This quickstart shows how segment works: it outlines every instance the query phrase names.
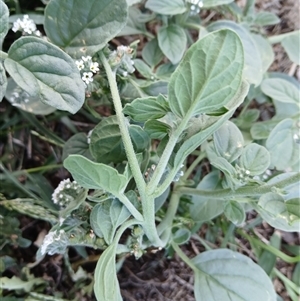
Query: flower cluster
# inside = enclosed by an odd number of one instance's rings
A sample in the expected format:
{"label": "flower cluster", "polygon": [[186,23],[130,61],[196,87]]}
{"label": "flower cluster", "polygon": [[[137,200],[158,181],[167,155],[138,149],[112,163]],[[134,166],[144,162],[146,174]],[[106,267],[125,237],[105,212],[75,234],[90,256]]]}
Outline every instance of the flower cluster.
{"label": "flower cluster", "polygon": [[46,235],[40,248],[40,251],[43,256],[47,253],[50,255],[52,255],[56,253],[63,254],[69,242],[68,236],[64,230],[59,230],[54,231],[51,231]]}
{"label": "flower cluster", "polygon": [[201,8],[203,7],[203,3],[202,0],[186,0],[186,1],[190,6],[190,12],[193,16],[194,15],[199,13]]}
{"label": "flower cluster", "polygon": [[81,191],[82,189],[78,184],[76,181],[71,182],[70,179],[66,179],[62,181],[61,181],[57,188],[53,191],[52,198],[53,202],[63,208],[67,207],[67,205],[75,199]]}
{"label": "flower cluster", "polygon": [[32,35],[41,36],[41,32],[38,30],[37,29],[36,25],[32,19],[30,19],[28,15],[24,15],[22,21],[19,17],[13,24],[12,31],[17,32],[17,31],[21,31],[23,34],[27,34]]}
{"label": "flower cluster", "polygon": [[133,68],[134,62],[132,59],[133,53],[133,49],[127,46],[122,45],[117,47],[117,49],[110,54],[109,59],[110,66],[115,69],[116,69],[119,74],[125,77],[129,74],[127,73],[133,73],[135,70],[134,66]]}
{"label": "flower cluster", "polygon": [[99,66],[98,62],[93,62],[91,56],[82,56],[81,60],[79,60],[75,61],[75,63],[82,74],[82,79],[86,85],[87,85],[92,82],[93,82],[93,74],[96,74],[99,70]]}

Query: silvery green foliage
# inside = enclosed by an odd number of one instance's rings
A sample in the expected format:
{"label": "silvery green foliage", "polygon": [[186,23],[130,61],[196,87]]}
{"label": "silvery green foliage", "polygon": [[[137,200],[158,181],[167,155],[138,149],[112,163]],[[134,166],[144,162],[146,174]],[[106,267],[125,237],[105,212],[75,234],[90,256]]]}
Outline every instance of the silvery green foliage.
{"label": "silvery green foliage", "polygon": [[[300,222],[298,193],[299,173],[295,172],[299,163],[299,84],[290,77],[266,72],[275,57],[269,40],[258,34],[257,28],[279,22],[273,14],[256,14],[254,10],[255,1],[248,1],[243,11],[230,0],[186,0],[166,1],[148,0],[145,4],[146,12],[132,5],[127,14],[127,6],[142,1],[108,0],[64,0],[51,0],[46,7],[44,26],[48,39],[39,38],[32,18],[17,16],[15,28],[29,35],[14,42],[0,63],[1,100],[4,94],[11,103],[17,103],[23,110],[49,114],[56,109],[77,112],[83,104],[86,96],[95,93],[98,98],[113,101],[115,114],[100,121],[90,133],[77,133],[66,142],[63,150],[64,166],[76,181],[63,180],[51,195],[58,211],[45,214],[47,210],[30,199],[6,201],[2,205],[34,217],[41,213],[53,226],[45,238],[37,254],[38,259],[47,254],[64,253],[69,246],[88,246],[104,250],[96,266],[94,291],[98,301],[122,301],[116,273],[116,253],[127,253],[139,258],[147,247],[163,248],[171,244],[176,247],[189,241],[192,233],[189,224],[208,222],[222,214],[236,226],[243,226],[247,206],[253,208],[273,227],[286,231],[297,231]],[[275,301],[276,296],[268,275],[251,260],[236,252],[221,249],[202,253],[188,262],[195,274],[195,297],[197,301],[231,300],[246,301],[258,300]],[[136,43],[111,50],[106,44],[117,35],[136,34],[148,34],[145,23],[160,19],[156,37],[150,38],[143,50],[141,59],[136,59]],[[231,117],[244,100],[273,101],[276,113],[270,121],[259,121],[259,110],[244,107],[235,119]],[[200,9],[211,8],[219,5],[233,14],[238,22],[224,20],[211,23],[205,29],[197,15]],[[187,180],[187,157],[200,152],[198,163],[205,158],[209,160],[211,170],[195,182]],[[4,2],[0,0],[0,43],[8,32],[8,10]],[[291,44],[299,38],[293,35],[283,38],[282,43],[292,61],[296,60]],[[175,214],[182,196],[191,197],[186,207],[187,220]],[[190,45],[191,37],[187,29],[192,28],[199,30],[199,40]],[[131,230],[126,244],[118,244],[125,229]],[[7,87],[6,71],[11,77],[10,81],[15,83],[13,88]],[[166,214],[161,218],[161,208],[168,202]],[[142,79],[133,75],[136,69]],[[156,148],[151,147],[155,139]]]}

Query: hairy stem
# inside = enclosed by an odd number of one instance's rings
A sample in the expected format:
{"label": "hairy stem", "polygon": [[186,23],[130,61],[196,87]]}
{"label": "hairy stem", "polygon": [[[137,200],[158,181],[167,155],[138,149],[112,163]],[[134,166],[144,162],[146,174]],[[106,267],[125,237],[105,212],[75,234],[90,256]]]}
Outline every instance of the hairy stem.
{"label": "hairy stem", "polygon": [[141,199],[143,211],[144,220],[143,225],[144,231],[148,238],[154,246],[161,246],[162,244],[157,232],[155,222],[155,216],[154,197],[150,194],[146,194],[146,186],[145,181],[140,169],[139,165],[133,146],[130,136],[128,128],[128,124],[126,119],[122,111],[123,110],[121,100],[120,98],[116,81],[116,74],[112,70],[104,54],[101,51],[100,57],[106,72],[108,79],[110,87],[114,105],[119,124],[120,131],[125,150],[130,168],[136,183]]}
{"label": "hairy stem", "polygon": [[177,187],[178,192],[182,194],[203,196],[208,197],[212,199],[220,199],[220,201],[227,200],[231,198],[242,197],[257,197],[263,194],[273,191],[275,187],[278,189],[283,189],[287,186],[298,183],[300,182],[300,173],[296,173],[288,178],[273,184],[266,184],[258,187],[252,186],[241,187],[234,191],[230,189],[222,189],[210,191],[208,190],[201,190],[193,188],[183,187]]}

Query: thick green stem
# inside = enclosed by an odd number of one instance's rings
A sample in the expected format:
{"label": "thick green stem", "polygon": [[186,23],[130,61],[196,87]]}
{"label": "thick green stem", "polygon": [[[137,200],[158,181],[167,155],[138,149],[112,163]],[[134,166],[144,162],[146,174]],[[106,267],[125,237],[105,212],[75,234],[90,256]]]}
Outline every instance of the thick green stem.
{"label": "thick green stem", "polygon": [[266,244],[261,241],[260,240],[253,237],[252,237],[243,231],[238,229],[237,230],[238,234],[239,234],[245,238],[254,245],[256,245],[268,251],[276,256],[280,258],[284,261],[288,263],[296,263],[300,261],[300,255],[295,257],[290,257],[292,256],[287,255],[271,245]]}
{"label": "thick green stem", "polygon": [[276,276],[285,283],[286,286],[288,286],[298,294],[300,294],[300,290],[299,286],[289,279],[277,269],[275,268],[274,267],[273,271]]}
{"label": "thick green stem", "polygon": [[136,183],[140,193],[145,192],[145,183],[144,178],[141,172],[139,165],[133,146],[129,132],[128,126],[128,122],[125,117],[122,111],[123,110],[121,100],[120,98],[116,81],[116,74],[112,70],[104,54],[100,51],[100,57],[106,72],[111,91],[113,101],[116,114],[118,121],[123,143],[129,164],[131,170]]}
{"label": "thick green stem", "polygon": [[159,234],[164,236],[162,240],[166,243],[170,240],[169,239],[171,232],[172,225],[175,215],[176,214],[180,199],[180,194],[173,192],[171,196],[170,200],[166,214],[160,224],[157,226],[157,230]]}
{"label": "thick green stem", "polygon": [[115,110],[118,119],[120,131],[125,150],[130,168],[136,183],[141,199],[143,211],[144,220],[143,225],[144,231],[148,238],[154,246],[161,246],[162,244],[157,232],[155,222],[155,216],[154,197],[150,194],[146,194],[146,186],[145,181],[140,169],[139,165],[133,146],[128,129],[129,125],[122,111],[123,110],[121,100],[120,98],[116,81],[116,74],[112,70],[106,58],[101,51],[100,57],[106,72],[108,79],[110,87]]}
{"label": "thick green stem", "polygon": [[194,264],[185,254],[176,243],[172,242],[171,244],[173,248],[182,260],[194,271],[201,271],[197,269]]}
{"label": "thick green stem", "polygon": [[300,173],[297,173],[284,180],[278,182],[274,184],[266,184],[262,186],[257,187],[251,186],[242,187],[234,191],[230,189],[221,189],[212,191],[195,189],[196,188],[181,187],[177,187],[177,191],[182,194],[203,196],[212,199],[220,199],[220,201],[228,200],[228,199],[240,197],[257,197],[263,194],[273,191],[275,187],[278,189],[283,189],[290,185],[295,184],[300,182]]}
{"label": "thick green stem", "polygon": [[130,201],[124,194],[121,194],[117,196],[120,201],[124,204],[133,216],[135,219],[141,222],[145,220],[144,219],[142,215],[135,207]]}
{"label": "thick green stem", "polygon": [[171,134],[168,142],[159,161],[157,166],[151,179],[147,186],[147,194],[152,194],[156,189],[168,164],[170,158],[172,154],[176,144],[180,136],[185,129],[190,119],[190,116],[189,111],[186,116],[182,120],[176,130]]}

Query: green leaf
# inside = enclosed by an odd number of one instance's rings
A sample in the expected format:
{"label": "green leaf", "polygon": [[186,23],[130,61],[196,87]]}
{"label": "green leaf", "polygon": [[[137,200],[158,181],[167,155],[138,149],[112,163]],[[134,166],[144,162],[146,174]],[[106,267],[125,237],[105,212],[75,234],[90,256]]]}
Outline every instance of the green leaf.
{"label": "green leaf", "polygon": [[251,143],[244,148],[240,158],[240,163],[241,167],[245,170],[250,172],[249,175],[253,176],[262,174],[270,165],[270,155],[267,149],[266,148],[255,143]]}
{"label": "green leaf", "polygon": [[275,126],[271,132],[266,142],[266,147],[269,151],[271,156],[271,164],[279,170],[283,170],[290,167],[299,162],[299,145],[295,141],[293,136],[294,134],[293,127],[294,129],[294,123],[292,119],[284,119]]}
{"label": "green leaf", "polygon": [[175,243],[179,245],[187,243],[190,239],[191,235],[191,231],[185,228],[180,228],[173,234],[172,239]]}
{"label": "green leaf", "polygon": [[[243,74],[245,80],[247,80],[250,84],[254,84],[256,86],[260,84],[262,80],[263,73],[262,62],[258,48],[249,31],[244,27],[232,21],[226,21],[218,21],[213,23],[207,27],[207,30],[213,31],[226,28],[235,31],[241,39],[245,53],[245,66]],[[231,47],[226,48],[231,50]]]}
{"label": "green leaf", "polygon": [[297,220],[298,221],[300,221],[300,198],[293,198],[295,199],[290,199],[285,203],[286,205],[287,211],[288,211],[290,215],[290,219],[292,223]]}
{"label": "green leaf", "polygon": [[89,145],[87,139],[88,139],[86,134],[84,133],[78,133],[74,135],[64,144],[63,151],[62,160],[65,160],[69,155],[74,154],[78,154],[83,156],[89,159],[93,159],[89,149]]}
{"label": "green leaf", "polygon": [[161,79],[169,81],[169,80],[171,76],[175,70],[177,66],[172,64],[173,63],[168,63],[160,65],[159,65],[156,70],[156,76]]}
{"label": "green leaf", "polygon": [[70,155],[64,162],[64,167],[69,170],[73,177],[77,182],[81,186],[88,189],[102,189],[116,196],[123,192],[127,184],[127,180],[126,177],[120,174],[113,168],[107,165],[100,163],[95,163],[87,159],[80,155]]}
{"label": "green leaf", "polygon": [[160,63],[164,56],[160,48],[159,47],[157,38],[154,38],[145,45],[142,51],[142,56],[143,58],[146,62],[149,65],[153,68],[159,63]]}
{"label": "green leaf", "polygon": [[[90,149],[91,153],[98,162],[107,163],[112,163],[110,162],[118,163],[127,159],[122,140],[118,121],[116,115],[103,119],[93,130],[91,136]],[[144,151],[149,145],[150,140],[148,134],[139,126],[135,125],[131,125],[129,130],[134,148],[136,153]]]}
{"label": "green leaf", "polygon": [[286,203],[282,197],[275,193],[271,192],[261,196],[258,204],[254,205],[254,209],[260,214],[265,221],[273,227],[280,230],[288,232],[298,232],[300,225],[300,220],[296,218],[294,214],[289,212],[287,208]]}
{"label": "green leaf", "polygon": [[37,115],[47,115],[53,113],[56,109],[42,102],[41,101],[39,96],[35,96],[33,97],[29,95],[29,94],[16,84],[15,81],[11,78],[9,78],[7,82],[7,87],[5,95],[5,97],[12,105],[17,107],[24,111]]}
{"label": "green leaf", "polygon": [[[209,221],[222,213],[224,209],[222,205],[220,205],[221,200],[215,199],[209,199],[205,197],[193,195],[192,197],[192,201],[189,207],[190,214],[192,219],[197,222],[202,222]],[[197,189],[204,190],[216,190],[219,185],[219,172],[215,171],[210,173],[203,178],[201,182],[197,185]]]}
{"label": "green leaf", "polygon": [[300,86],[297,88],[295,85],[284,79],[276,78],[268,78],[263,80],[261,87],[262,91],[267,95],[272,98],[285,103],[294,103],[299,104],[299,100]]}
{"label": "green leaf", "polygon": [[224,213],[227,218],[234,224],[238,226],[244,223],[246,217],[244,208],[237,202],[235,201],[231,201],[227,203],[224,209]]}
{"label": "green leaf", "polygon": [[149,96],[155,96],[155,98],[158,94],[167,95],[168,91],[168,83],[165,81],[155,81],[155,82],[141,86],[142,91],[146,93]]}
{"label": "green leaf", "polygon": [[155,78],[153,73],[151,69],[143,60],[139,59],[135,59],[134,62],[135,69],[141,74],[144,78],[151,79],[151,80]]}
{"label": "green leaf", "polygon": [[136,99],[132,102],[124,107],[123,112],[124,114],[128,115],[134,120],[138,122],[145,122],[150,119],[158,119],[162,117],[169,111],[168,104],[164,97],[161,95],[157,96],[159,97],[154,97],[140,98]]}
{"label": "green leaf", "polygon": [[275,57],[272,46],[271,45],[266,38],[258,34],[254,34],[252,33],[251,35],[253,39],[260,54],[262,65],[262,72],[265,73],[269,68],[273,62]]}
{"label": "green leaf", "polygon": [[281,43],[287,53],[290,60],[298,65],[300,65],[300,55],[299,57],[300,49],[300,31],[298,30],[294,34],[284,38]]}
{"label": "green leaf", "polygon": [[262,11],[256,14],[254,22],[258,25],[261,26],[265,26],[274,25],[280,23],[280,18],[275,14],[270,12]]}
{"label": "green leaf", "polygon": [[44,28],[48,38],[55,44],[65,50],[68,54],[77,59],[82,56],[93,55],[104,47],[112,38],[116,36],[125,25],[127,18],[127,5],[126,0],[91,0],[87,1],[75,0],[67,0],[63,1],[57,0],[52,0],[47,6],[45,10],[45,23]]}
{"label": "green leaf", "polygon": [[[275,255],[267,250],[263,250],[263,251],[259,257],[258,262],[258,263],[265,271],[268,275],[271,275],[272,271],[276,264],[276,255]],[[274,247],[279,250],[281,249],[281,235],[279,231],[275,231],[273,235],[271,236],[270,241],[270,245]]]}
{"label": "green leaf", "polygon": [[149,120],[145,123],[144,128],[144,130],[147,132],[151,139],[156,139],[161,140],[171,131],[171,127],[167,124],[163,122],[156,120]]}
{"label": "green leaf", "polygon": [[244,139],[241,132],[235,124],[230,121],[227,121],[213,134],[215,150],[218,155],[224,158],[229,162],[233,162],[239,157],[243,150]]}
{"label": "green leaf", "polygon": [[155,12],[160,14],[171,15],[181,14],[185,12],[186,10],[185,2],[182,0],[166,0],[162,1],[158,0],[148,0],[146,3],[145,7]]}
{"label": "green leaf", "polygon": [[195,280],[194,289],[196,301],[213,301],[217,300],[228,301],[251,301],[255,300],[264,301],[276,301],[276,294],[271,281],[267,274],[249,258],[237,252],[225,249],[220,249],[218,250],[207,251],[198,255],[194,258],[192,260],[198,270],[195,271]]}
{"label": "green leaf", "polygon": [[202,3],[203,1],[203,6],[204,8],[208,8],[217,6],[221,5],[225,5],[233,2],[235,0],[203,0]]}
{"label": "green leaf", "polygon": [[0,50],[2,50],[2,47],[3,41],[8,32],[9,28],[9,11],[7,5],[2,1],[0,1]]}
{"label": "green leaf", "polygon": [[32,217],[36,219],[39,219],[47,221],[51,223],[57,223],[58,221],[58,215],[56,215],[47,208],[35,203],[37,202],[33,199],[27,198],[15,198],[17,199],[5,200],[1,201],[0,204],[9,210],[13,210],[22,214]]}
{"label": "green leaf", "polygon": [[254,123],[251,128],[250,131],[251,135],[253,139],[258,140],[267,139],[269,135],[272,130],[276,125],[278,121],[268,120],[267,121]]}
{"label": "green leaf", "polygon": [[6,91],[7,87],[7,79],[4,67],[3,66],[2,62],[0,62],[0,102],[2,101]]}
{"label": "green leaf", "polygon": [[108,245],[112,243],[115,233],[118,227],[129,218],[131,214],[123,204],[119,200],[115,199],[113,200],[108,200],[96,205],[93,209],[90,216],[90,222],[94,232],[100,237],[103,237]]}
{"label": "green leaf", "polygon": [[52,44],[42,39],[34,37],[22,37],[12,44],[8,52],[8,58],[5,59],[4,64],[6,69],[16,83],[32,97],[38,97],[44,103],[61,110],[65,110],[75,114],[81,107],[85,98],[85,86],[81,78],[77,67],[73,60],[65,53],[60,49]]}
{"label": "green leaf", "polygon": [[94,286],[94,292],[97,300],[110,301],[122,301],[122,299],[118,282],[116,271],[116,265],[115,260],[116,248],[115,244],[112,244],[102,253],[96,267],[94,277],[95,277]]}
{"label": "green leaf", "polygon": [[219,109],[229,103],[241,86],[244,57],[243,56],[243,48],[240,40],[234,32],[229,30],[221,30],[216,32],[209,34],[191,46],[184,58],[170,79],[169,90],[169,97],[170,107],[173,113],[182,118],[186,117],[187,115],[191,117],[201,113],[208,113]]}
{"label": "green leaf", "polygon": [[[164,54],[172,63],[173,64],[177,64],[181,59],[182,58],[187,46],[187,38],[184,30],[180,26],[175,24],[170,24],[172,25],[165,26],[160,28],[157,35],[159,47]],[[158,2],[162,3],[164,2],[160,1]]]}
{"label": "green leaf", "polygon": [[270,193],[263,194],[260,198],[258,204],[258,205],[270,214],[276,218],[283,218],[287,220],[289,220],[289,218],[286,206],[283,198],[279,194],[272,192],[268,192]]}

